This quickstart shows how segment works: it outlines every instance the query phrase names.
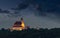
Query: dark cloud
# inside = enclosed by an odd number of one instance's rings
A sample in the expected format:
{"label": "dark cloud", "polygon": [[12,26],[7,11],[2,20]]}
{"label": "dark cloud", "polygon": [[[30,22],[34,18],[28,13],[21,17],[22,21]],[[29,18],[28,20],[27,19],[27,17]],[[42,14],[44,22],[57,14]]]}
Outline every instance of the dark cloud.
{"label": "dark cloud", "polygon": [[[60,16],[60,0],[19,0],[21,2],[18,4],[18,2],[17,2],[18,5],[17,6],[15,6],[16,8],[12,8],[12,10],[14,10],[15,12],[11,13],[10,11],[7,10],[2,10],[2,9],[0,9],[0,13],[6,13],[6,14],[9,14],[14,16],[14,15],[20,16],[22,12],[21,12],[22,10],[26,10],[27,9],[27,11],[24,11],[27,15],[28,13],[32,13],[30,11],[32,11],[34,15],[35,14],[36,16],[47,16],[48,13],[55,14],[56,16]],[[29,11],[29,12],[26,12]],[[11,0],[12,1],[12,0]],[[13,3],[14,3],[14,2]],[[30,10],[29,9],[30,9]],[[34,11],[34,12],[33,12]],[[37,11],[37,12],[36,12]],[[23,14],[24,14],[24,13]],[[20,14],[20,15],[19,15]]]}
{"label": "dark cloud", "polygon": [[[21,0],[21,2],[18,6],[17,4],[17,7],[13,9],[18,10],[20,11],[27,8],[32,5],[38,12],[39,10],[38,15],[46,16],[46,13],[52,13],[58,15],[60,15],[60,0]],[[35,13],[34,13],[35,15],[37,14]],[[20,13],[20,12],[19,11],[19,13]]]}
{"label": "dark cloud", "polygon": [[19,4],[17,8],[11,8],[14,10],[19,10],[26,9],[28,6],[28,4],[22,4],[24,3],[20,4]]}
{"label": "dark cloud", "polygon": [[9,14],[10,12],[11,11],[5,10],[0,9],[0,13],[4,13]]}
{"label": "dark cloud", "polygon": [[0,14],[7,14],[8,17],[13,17],[11,16],[15,17],[19,15],[15,14],[18,12],[14,12],[12,13],[8,10],[6,10],[0,9]]}

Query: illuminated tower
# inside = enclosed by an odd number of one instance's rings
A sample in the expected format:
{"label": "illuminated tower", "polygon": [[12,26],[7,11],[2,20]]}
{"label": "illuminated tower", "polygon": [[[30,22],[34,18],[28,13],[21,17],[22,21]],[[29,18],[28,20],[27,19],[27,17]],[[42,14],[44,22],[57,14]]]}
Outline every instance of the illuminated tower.
{"label": "illuminated tower", "polygon": [[13,26],[13,27],[9,29],[14,30],[20,31],[18,30],[24,30],[25,28],[25,26],[23,18],[21,18],[21,21],[16,21]]}

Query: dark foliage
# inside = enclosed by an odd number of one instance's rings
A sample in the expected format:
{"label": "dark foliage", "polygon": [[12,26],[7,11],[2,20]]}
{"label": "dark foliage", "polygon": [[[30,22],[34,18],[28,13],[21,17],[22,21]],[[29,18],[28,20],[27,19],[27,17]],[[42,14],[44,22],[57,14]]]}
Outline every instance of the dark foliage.
{"label": "dark foliage", "polygon": [[60,28],[47,29],[44,29],[40,28],[39,30],[30,28],[30,29],[19,31],[14,31],[6,30],[2,28],[0,31],[0,38],[60,38]]}

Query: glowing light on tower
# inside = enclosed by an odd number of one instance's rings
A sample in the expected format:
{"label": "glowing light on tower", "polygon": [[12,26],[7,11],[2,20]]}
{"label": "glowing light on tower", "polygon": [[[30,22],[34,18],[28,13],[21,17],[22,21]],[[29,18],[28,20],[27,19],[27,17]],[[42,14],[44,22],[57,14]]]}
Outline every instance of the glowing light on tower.
{"label": "glowing light on tower", "polygon": [[23,27],[23,30],[25,28],[25,24],[24,23],[23,18],[21,18],[21,24],[22,22],[21,26]]}

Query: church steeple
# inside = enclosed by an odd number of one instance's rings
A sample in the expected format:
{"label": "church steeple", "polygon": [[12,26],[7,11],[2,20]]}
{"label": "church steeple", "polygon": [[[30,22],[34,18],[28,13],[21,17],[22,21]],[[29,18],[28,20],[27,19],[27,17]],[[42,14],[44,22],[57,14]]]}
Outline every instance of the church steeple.
{"label": "church steeple", "polygon": [[22,22],[21,26],[23,27],[23,30],[25,28],[25,24],[24,23],[23,18],[21,18],[21,24]]}
{"label": "church steeple", "polygon": [[20,19],[23,20],[23,18]]}

